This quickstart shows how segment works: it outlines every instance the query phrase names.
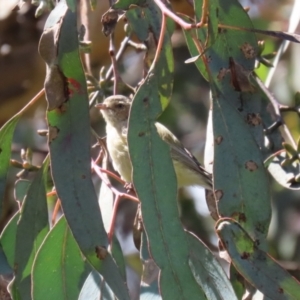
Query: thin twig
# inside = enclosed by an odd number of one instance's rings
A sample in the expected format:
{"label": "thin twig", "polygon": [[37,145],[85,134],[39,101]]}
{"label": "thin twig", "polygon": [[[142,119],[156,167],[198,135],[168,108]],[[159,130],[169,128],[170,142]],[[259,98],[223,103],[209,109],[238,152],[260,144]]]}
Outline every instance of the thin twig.
{"label": "thin twig", "polygon": [[272,104],[274,108],[275,113],[277,118],[277,121],[276,121],[279,125],[279,121],[282,125],[282,129],[287,139],[292,146],[296,149],[297,149],[297,146],[292,136],[283,119],[280,111],[281,105],[279,102],[266,87],[260,79],[256,77],[255,79],[261,89],[266,95]]}
{"label": "thin twig", "polygon": [[203,2],[202,11],[202,15],[201,19],[199,23],[193,24],[188,23],[183,20],[178,16],[166,7],[164,3],[160,0],[154,0],[154,1],[161,10],[164,15],[169,17],[175,22],[183,28],[183,29],[188,30],[195,28],[199,28],[203,26],[205,23],[206,18],[208,9],[208,0],[204,0]]}
{"label": "thin twig", "polygon": [[120,76],[118,70],[117,62],[115,54],[114,36],[114,33],[111,33],[110,38],[109,48],[109,52],[111,59],[113,71],[114,77],[114,86],[113,93],[115,96],[118,92],[118,85],[120,78]]}
{"label": "thin twig", "polygon": [[37,101],[38,100],[44,95],[45,95],[45,90],[44,88],[38,92],[29,102],[29,103],[24,106],[16,115],[20,115],[26,110],[30,107],[34,105]]}
{"label": "thin twig", "polygon": [[[115,57],[115,60],[118,61],[121,57],[126,49],[128,45],[129,39],[130,41],[130,36],[126,36],[123,41],[122,41],[119,49],[118,52]],[[108,80],[110,79],[113,73],[113,66],[112,64],[106,74],[105,79]]]}
{"label": "thin twig", "polygon": [[[274,67],[270,69],[267,78],[265,82],[266,87],[269,87],[277,66],[281,57],[286,51],[290,43],[290,41],[284,40],[280,46],[272,63]],[[290,21],[288,31],[293,33],[296,30],[299,23],[299,17],[300,1],[295,0],[297,1],[294,1],[294,5],[290,19]]]}
{"label": "thin twig", "polygon": [[164,37],[165,37],[166,23],[166,17],[164,13],[162,15],[162,19],[160,35],[159,38],[156,51],[155,56],[150,69],[154,69],[159,58],[159,56],[163,47]]}
{"label": "thin twig", "polygon": [[113,175],[113,179],[114,177],[116,180],[116,175],[108,171],[101,168],[92,160],[92,168],[106,186],[112,191],[115,196],[115,200],[112,213],[112,217],[108,234],[109,243],[111,243],[114,232],[116,218],[119,205],[122,199],[126,198],[133,201],[140,203],[140,201],[135,197],[126,193],[119,192],[117,189],[112,186],[106,175],[106,174]]}
{"label": "thin twig", "polygon": [[[115,195],[119,195],[123,198],[126,198],[135,202],[140,202],[138,198],[126,193],[123,193],[119,191],[111,185],[111,184],[103,174],[102,170],[101,169],[98,165],[97,166],[93,160],[92,161],[92,167],[95,172],[100,178],[112,191]],[[107,173],[106,171],[105,173]]]}

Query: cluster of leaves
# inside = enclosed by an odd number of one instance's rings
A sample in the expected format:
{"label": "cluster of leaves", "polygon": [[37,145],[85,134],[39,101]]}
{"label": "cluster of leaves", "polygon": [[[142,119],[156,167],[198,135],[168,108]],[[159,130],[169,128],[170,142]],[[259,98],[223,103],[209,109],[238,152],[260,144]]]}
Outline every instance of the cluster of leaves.
{"label": "cluster of leaves", "polygon": [[[143,232],[141,237],[140,256],[143,263],[140,298],[175,299],[241,299],[247,289],[253,293],[257,288],[269,299],[300,299],[300,284],[267,253],[266,239],[271,217],[270,190],[267,168],[278,181],[291,188],[299,188],[299,147],[291,140],[283,144],[279,126],[287,130],[280,113],[285,110],[298,111],[298,104],[292,108],[282,108],[254,73],[255,60],[268,64],[265,57],[257,57],[262,54],[249,17],[237,0],[194,1],[195,19],[185,17],[179,18],[161,1],[118,0],[103,17],[105,32],[112,40],[115,23],[122,17],[128,21],[127,36],[122,45],[130,44],[129,36],[133,34],[149,48],[145,59],[148,64],[144,78],[135,89],[127,88],[134,93],[129,122],[128,143],[133,169],[133,183],[141,205]],[[22,168],[21,179],[16,182],[16,198],[21,204],[21,208],[8,223],[0,237],[0,273],[15,275],[9,287],[13,299],[93,299],[100,296],[104,299],[130,299],[126,283],[124,260],[117,239],[106,236],[107,224],[103,222],[105,207],[101,213],[91,176],[91,157],[89,107],[102,93],[110,77],[114,72],[114,93],[121,85],[116,66],[115,54],[111,49],[112,67],[105,76],[96,80],[88,76],[90,85],[94,82],[94,92],[88,96],[87,81],[80,58],[80,43],[77,30],[77,0],[59,1],[49,16],[40,43],[39,51],[48,66],[44,89],[48,103],[47,113],[49,154],[40,169],[32,165],[29,152],[22,155],[23,162],[12,161],[12,166]],[[220,252],[225,251],[230,265],[230,279],[208,247],[195,236],[183,228],[178,214],[176,178],[168,146],[159,138],[154,123],[167,106],[172,95],[174,64],[170,39],[174,29],[174,21],[182,27],[192,59],[201,74],[210,83],[212,112],[209,119],[212,130],[207,137],[213,142],[208,143],[209,161],[213,161],[214,196],[206,198],[216,223],[215,228],[220,241]],[[0,196],[3,196],[10,162],[12,138],[16,125],[25,108],[3,126],[0,132]],[[54,186],[65,214],[51,229],[48,220],[47,192]],[[150,54],[149,38],[155,42],[154,55]],[[99,198],[109,197],[104,183]],[[37,172],[31,182],[23,178],[33,171]],[[290,172],[293,178],[285,179]]]}

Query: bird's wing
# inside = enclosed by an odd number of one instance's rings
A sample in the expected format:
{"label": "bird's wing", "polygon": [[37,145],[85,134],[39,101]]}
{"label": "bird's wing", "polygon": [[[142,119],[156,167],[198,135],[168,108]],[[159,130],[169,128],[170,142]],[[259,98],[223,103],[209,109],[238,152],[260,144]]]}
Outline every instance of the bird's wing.
{"label": "bird's wing", "polygon": [[188,151],[174,135],[174,134],[169,131],[166,127],[161,124],[157,122],[155,124],[159,134],[163,141],[164,141],[170,146],[172,159],[179,161],[183,164],[188,168],[193,170],[197,173],[198,173],[202,176],[207,177],[208,181],[211,181],[211,174],[206,171],[192,154],[190,151]]}

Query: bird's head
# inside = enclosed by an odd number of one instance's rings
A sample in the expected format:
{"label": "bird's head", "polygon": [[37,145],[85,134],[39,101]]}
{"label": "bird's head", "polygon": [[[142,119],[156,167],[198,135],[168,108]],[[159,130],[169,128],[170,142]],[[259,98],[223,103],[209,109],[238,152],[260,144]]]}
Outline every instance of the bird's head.
{"label": "bird's head", "polygon": [[99,103],[94,107],[99,108],[107,124],[109,124],[117,128],[123,126],[125,122],[127,124],[131,103],[130,99],[122,95],[114,95],[105,99],[103,103]]}

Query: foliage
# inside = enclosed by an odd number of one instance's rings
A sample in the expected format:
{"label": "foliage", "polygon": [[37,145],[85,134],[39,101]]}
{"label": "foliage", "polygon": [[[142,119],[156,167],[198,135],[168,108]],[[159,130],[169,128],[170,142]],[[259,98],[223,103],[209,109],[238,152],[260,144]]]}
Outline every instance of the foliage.
{"label": "foliage", "polygon": [[[268,299],[300,299],[300,283],[268,253],[267,236],[271,219],[271,186],[268,170],[284,188],[299,189],[299,142],[295,143],[281,113],[288,111],[299,113],[299,94],[295,98],[295,106],[282,106],[258,77],[255,70],[258,63],[270,66],[269,56],[263,54],[263,43],[257,41],[257,32],[299,42],[297,35],[280,32],[255,30],[247,13],[237,0],[194,0],[194,18],[174,13],[162,0],[117,0],[102,17],[104,33],[109,36],[112,66],[97,79],[85,70],[82,63],[83,52],[88,52],[91,43],[83,41],[85,28],[78,31],[77,17],[81,7],[75,0],[61,1],[52,9],[52,1],[38,1],[37,16],[47,9],[51,9],[40,41],[39,52],[46,64],[47,72],[44,89],[27,106],[0,129],[0,196],[2,201],[10,167],[23,169],[15,186],[15,194],[21,208],[6,225],[0,237],[0,272],[5,275],[13,274],[14,278],[8,286],[12,299],[97,299],[130,299],[126,264],[136,269],[140,278],[140,299],[239,299],[248,291],[252,296],[257,289]],[[208,133],[207,162],[213,161],[213,193],[207,196],[207,203],[215,223],[215,230],[220,242],[218,251],[214,251],[195,235],[184,228],[180,219],[177,200],[177,184],[169,147],[160,138],[154,124],[168,106],[173,92],[174,62],[171,38],[177,24],[181,27],[191,56],[186,63],[195,63],[198,70],[208,82],[211,93],[211,111],[208,122],[212,130]],[[104,141],[90,128],[90,107],[113,90],[114,95],[120,92],[131,96],[133,100],[129,119],[128,146],[133,167],[133,182],[136,195],[120,192],[110,181],[110,176],[123,183],[117,176],[106,171],[108,163]],[[14,130],[23,112],[40,98],[44,93],[48,104],[46,113],[49,154],[41,167],[33,165],[31,151],[21,153],[22,162],[11,160],[11,147]],[[122,197],[140,202],[135,240],[141,256],[130,263],[125,261],[118,239],[113,235],[117,208]],[[128,45],[139,51],[145,51],[143,79],[134,87],[128,86],[119,75],[118,60]],[[117,54],[114,45],[115,26],[126,18],[125,36]],[[57,211],[48,209],[52,196],[57,195],[57,207],[62,206],[62,215],[58,221]],[[92,172],[102,180],[99,196],[95,191]],[[92,154],[91,138],[96,139],[100,154],[96,159]],[[219,257],[225,257],[230,269],[228,277],[220,262]],[[133,35],[138,42],[132,42]]]}

